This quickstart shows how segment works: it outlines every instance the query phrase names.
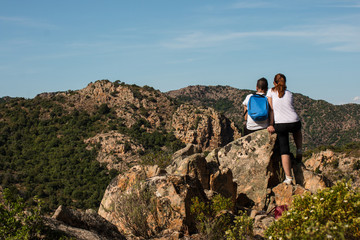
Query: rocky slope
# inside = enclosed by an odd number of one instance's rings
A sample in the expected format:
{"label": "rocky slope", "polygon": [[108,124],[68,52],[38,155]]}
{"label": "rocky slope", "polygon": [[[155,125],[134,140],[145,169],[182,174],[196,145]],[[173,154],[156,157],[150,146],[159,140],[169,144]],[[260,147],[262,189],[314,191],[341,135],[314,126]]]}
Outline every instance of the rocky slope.
{"label": "rocky slope", "polygon": [[[305,147],[312,148],[322,145],[342,145],[354,141],[360,141],[360,104],[333,105],[322,100],[314,100],[301,94],[294,93],[294,102],[296,110],[300,116],[302,121]],[[242,90],[227,86],[201,86],[197,85],[169,92],[167,94],[182,101],[191,103],[196,105],[209,106],[223,112],[225,116],[232,120],[241,128],[243,124],[243,111],[242,102],[248,94],[254,92],[249,90]]]}
{"label": "rocky slope", "polygon": [[[122,171],[132,164],[140,161],[141,153],[145,152],[144,146],[133,137],[141,130],[150,133],[157,131],[173,132],[176,137],[186,144],[188,143],[199,144],[203,150],[211,150],[217,147],[222,146],[240,136],[238,131],[233,122],[228,119],[223,115],[211,108],[207,107],[197,107],[190,105],[181,105],[175,101],[159,91],[147,86],[143,87],[116,82],[112,82],[104,80],[89,84],[86,88],[76,91],[72,91],[40,94],[35,98],[55,101],[67,112],[84,110],[90,113],[102,112],[104,115],[110,113],[114,115],[108,120],[107,124],[111,125],[112,129],[99,132],[97,135],[90,139],[84,141],[89,144],[89,150],[97,143],[100,148],[98,161],[107,165],[108,169],[115,169]],[[51,117],[51,112],[43,112],[42,117],[47,118]],[[123,129],[133,129],[133,136]]]}
{"label": "rocky slope", "polygon": [[[289,186],[281,183],[282,177],[279,173],[279,156],[274,145],[276,136],[269,137],[267,131],[263,130],[238,139],[220,148],[215,149],[206,156],[198,146],[189,144],[186,148],[174,154],[171,165],[166,170],[162,170],[156,166],[135,166],[124,174],[118,176],[108,187],[105,193],[98,213],[103,217],[118,227],[119,231],[125,234],[130,240],[137,237],[144,238],[167,239],[179,239],[196,233],[195,217],[190,211],[192,200],[196,197],[205,203],[218,194],[231,199],[235,204],[234,213],[241,209],[252,211],[251,215],[258,220],[255,224],[257,233],[261,238],[264,230],[265,222],[270,223],[273,218],[265,213],[270,211],[274,206],[285,204],[290,205],[294,195],[300,195],[306,192],[314,192],[327,186],[328,182],[321,176],[307,169],[301,164],[293,164],[297,185]],[[140,216],[129,216],[135,212],[142,212]],[[137,224],[140,218],[143,224],[141,230]]]}

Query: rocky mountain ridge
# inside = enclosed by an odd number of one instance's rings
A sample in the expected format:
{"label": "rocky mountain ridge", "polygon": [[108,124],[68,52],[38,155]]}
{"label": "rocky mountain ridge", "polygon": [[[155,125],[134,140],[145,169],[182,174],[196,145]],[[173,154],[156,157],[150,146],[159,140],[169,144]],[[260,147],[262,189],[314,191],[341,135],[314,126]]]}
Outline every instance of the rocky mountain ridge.
{"label": "rocky mountain ridge", "polygon": [[[121,127],[129,129],[136,126],[150,133],[160,130],[174,133],[175,137],[186,144],[189,143],[199,144],[204,150],[210,150],[216,147],[222,146],[240,136],[238,130],[233,123],[221,114],[211,108],[205,107],[196,107],[188,104],[182,105],[167,96],[159,91],[147,86],[141,87],[134,85],[129,85],[119,82],[112,82],[105,80],[101,80],[90,84],[83,89],[76,91],[72,91],[52,93],[45,93],[39,94],[36,98],[52,100],[56,100],[65,111],[75,111],[83,110],[87,112],[92,113],[99,111],[104,114],[111,112],[113,115],[109,122],[113,122]],[[114,168],[118,170],[122,170],[126,168],[121,160],[125,160],[127,165],[130,163],[139,161],[141,155],[140,153],[145,151],[144,147],[125,132],[118,131],[119,126],[114,126],[111,131],[99,133],[91,139],[85,141],[90,144],[89,149],[94,145],[99,144],[101,149],[98,158],[99,162],[106,163],[109,169]]]}
{"label": "rocky mountain ridge", "polygon": [[[323,100],[315,100],[298,93],[294,93],[294,106],[301,119],[303,126],[304,145],[308,148],[312,148],[323,145],[343,145],[347,143],[360,140],[360,104],[333,105]],[[212,107],[219,111],[223,112],[225,116],[234,121],[240,129],[243,125],[244,119],[242,102],[245,98],[247,94],[254,93],[254,91],[238,89],[228,86],[208,86],[197,85],[185,87],[181,89],[167,92],[167,95],[180,100],[191,103],[197,106],[207,106]]]}

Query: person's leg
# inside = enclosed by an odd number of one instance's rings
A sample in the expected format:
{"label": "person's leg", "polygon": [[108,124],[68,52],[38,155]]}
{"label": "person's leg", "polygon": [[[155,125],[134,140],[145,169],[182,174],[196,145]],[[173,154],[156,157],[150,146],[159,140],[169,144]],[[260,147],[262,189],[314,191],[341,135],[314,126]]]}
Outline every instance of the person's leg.
{"label": "person's leg", "polygon": [[291,171],[291,159],[289,154],[282,154],[281,156],[282,164],[285,174],[287,178],[292,176]]}
{"label": "person's leg", "polygon": [[300,121],[294,124],[293,134],[293,138],[296,146],[296,160],[300,162],[302,161],[302,136],[301,127],[301,123]]}
{"label": "person's leg", "polygon": [[287,184],[291,184],[292,183],[291,162],[290,154],[289,139],[289,133],[287,129],[289,125],[285,124],[277,124],[276,123],[275,128],[279,142],[280,151],[282,164],[283,169],[285,173],[286,178],[284,182]]}
{"label": "person's leg", "polygon": [[293,136],[297,151],[296,149],[296,160],[300,162],[302,161],[302,134],[301,130],[299,130],[295,132],[294,131]]}

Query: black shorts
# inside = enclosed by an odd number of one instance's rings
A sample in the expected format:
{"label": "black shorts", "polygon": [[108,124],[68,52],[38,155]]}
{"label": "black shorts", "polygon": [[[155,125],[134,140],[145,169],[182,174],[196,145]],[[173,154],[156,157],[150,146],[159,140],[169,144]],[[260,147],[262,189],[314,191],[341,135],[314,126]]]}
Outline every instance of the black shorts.
{"label": "black shorts", "polygon": [[286,154],[290,155],[289,137],[289,133],[294,133],[300,131],[301,131],[301,123],[299,120],[298,122],[290,123],[283,123],[275,124],[274,127],[277,134],[278,142],[279,140],[280,153],[281,155]]}

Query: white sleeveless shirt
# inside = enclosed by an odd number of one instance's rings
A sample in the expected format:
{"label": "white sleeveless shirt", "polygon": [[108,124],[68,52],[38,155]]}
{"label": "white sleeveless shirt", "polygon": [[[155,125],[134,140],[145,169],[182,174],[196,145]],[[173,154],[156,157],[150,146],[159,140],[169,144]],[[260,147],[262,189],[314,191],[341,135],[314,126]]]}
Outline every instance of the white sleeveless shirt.
{"label": "white sleeveless shirt", "polygon": [[295,111],[293,104],[293,96],[291,92],[287,90],[285,92],[284,96],[281,98],[278,97],[278,95],[277,91],[272,91],[274,90],[270,89],[267,94],[267,97],[272,99],[272,102],[274,114],[274,119],[276,124],[279,123],[291,123],[298,122],[300,119],[296,112]]}

